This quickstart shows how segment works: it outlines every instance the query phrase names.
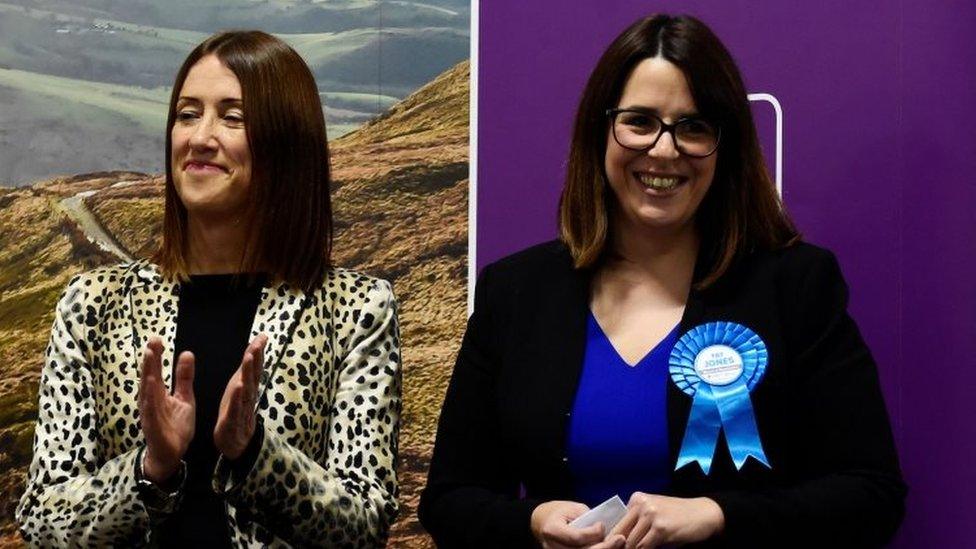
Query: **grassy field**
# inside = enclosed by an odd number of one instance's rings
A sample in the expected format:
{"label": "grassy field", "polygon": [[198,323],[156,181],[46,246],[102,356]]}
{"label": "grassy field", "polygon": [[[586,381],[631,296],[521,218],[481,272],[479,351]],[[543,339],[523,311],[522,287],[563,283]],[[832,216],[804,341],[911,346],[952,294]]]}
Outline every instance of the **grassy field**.
{"label": "grassy field", "polygon": [[[114,108],[75,103],[54,95],[46,95],[26,89],[8,88],[0,82],[0,182],[12,186],[20,185],[62,174],[80,173],[120,168],[148,172],[161,170],[163,164],[164,122],[161,116],[155,117],[151,111],[132,117]],[[146,130],[146,126],[154,117],[159,127]]]}
{"label": "grassy field", "polygon": [[0,69],[0,86],[31,94],[38,94],[55,99],[64,104],[93,107],[102,111],[119,114],[139,125],[145,131],[160,134],[165,128],[166,114],[170,91],[166,88],[150,89],[80,80],[34,73],[20,70]]}

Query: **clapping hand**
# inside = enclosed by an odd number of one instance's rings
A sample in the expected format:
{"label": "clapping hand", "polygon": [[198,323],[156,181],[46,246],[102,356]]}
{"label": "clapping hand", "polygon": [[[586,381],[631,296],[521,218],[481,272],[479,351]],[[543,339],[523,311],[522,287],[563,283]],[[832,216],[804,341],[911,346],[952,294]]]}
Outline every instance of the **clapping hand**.
{"label": "clapping hand", "polygon": [[194,355],[187,351],[180,354],[177,366],[174,393],[169,393],[162,379],[162,361],[163,345],[160,337],[152,337],[143,353],[138,401],[141,426],[147,445],[143,458],[143,471],[146,478],[157,484],[162,484],[179,470],[181,460],[194,436],[195,424],[195,401],[193,391]]}
{"label": "clapping hand", "polygon": [[241,364],[229,382],[222,397],[217,420],[214,430],[214,442],[218,452],[231,459],[237,459],[244,451],[253,436],[256,426],[255,409],[261,376],[264,365],[264,350],[269,338],[264,334],[260,334],[253,339],[245,350]]}

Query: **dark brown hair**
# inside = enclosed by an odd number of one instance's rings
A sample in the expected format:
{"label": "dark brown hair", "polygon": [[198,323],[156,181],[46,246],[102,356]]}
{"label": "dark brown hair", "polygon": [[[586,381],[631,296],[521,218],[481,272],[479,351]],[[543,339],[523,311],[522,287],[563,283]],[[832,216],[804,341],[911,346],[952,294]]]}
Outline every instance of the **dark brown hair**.
{"label": "dark brown hair", "polygon": [[783,208],[763,160],[744,85],[739,71],[727,49],[704,23],[691,16],[654,15],[636,21],[615,39],[600,58],[586,85],[577,111],[566,179],[560,200],[559,221],[561,237],[570,249],[576,268],[594,267],[604,256],[611,228],[608,215],[614,195],[608,188],[604,167],[609,125],[605,110],[616,107],[631,72],[640,61],[659,56],[677,66],[686,77],[695,103],[701,115],[719,125],[722,133],[714,179],[696,214],[695,221],[701,240],[695,285],[699,289],[707,287],[720,278],[739,255],[753,249],[774,249],[787,246],[799,239],[797,231]]}
{"label": "dark brown hair", "polygon": [[176,118],[176,105],[188,72],[203,57],[214,55],[235,74],[241,85],[247,139],[252,159],[247,238],[240,263],[240,272],[266,271],[271,281],[281,281],[306,290],[319,285],[330,265],[333,232],[330,193],[330,171],[327,139],[322,107],[313,75],[301,57],[289,46],[274,36],[258,31],[231,31],[215,34],[196,47],[186,59],[177,74],[171,97],[166,130],[166,174],[165,207],[162,244],[154,259],[161,267],[165,275],[183,280],[187,279],[187,211],[176,192],[171,163],[172,131]]}

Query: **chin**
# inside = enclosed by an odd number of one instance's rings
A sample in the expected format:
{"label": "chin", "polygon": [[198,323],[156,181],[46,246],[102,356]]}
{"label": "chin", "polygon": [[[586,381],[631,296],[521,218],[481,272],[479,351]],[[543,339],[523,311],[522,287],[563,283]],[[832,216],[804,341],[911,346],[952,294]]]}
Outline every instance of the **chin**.
{"label": "chin", "polygon": [[690,221],[683,215],[676,212],[659,210],[655,211],[650,211],[644,210],[638,212],[633,218],[636,226],[642,227],[651,230],[673,230],[680,229],[688,225]]}
{"label": "chin", "polygon": [[220,213],[227,208],[223,205],[223,201],[209,193],[205,193],[189,191],[188,192],[179,193],[181,202],[188,212],[195,214],[211,215]]}

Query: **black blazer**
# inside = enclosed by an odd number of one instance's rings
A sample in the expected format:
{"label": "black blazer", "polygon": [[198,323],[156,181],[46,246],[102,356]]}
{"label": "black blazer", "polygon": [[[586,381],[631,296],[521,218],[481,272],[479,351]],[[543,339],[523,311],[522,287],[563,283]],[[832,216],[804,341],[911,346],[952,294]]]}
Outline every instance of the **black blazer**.
{"label": "black blazer", "polygon": [[[847,288],[833,254],[808,244],[798,244],[781,251],[752,253],[739,261],[710,289],[691,292],[680,325],[680,334],[706,321],[729,320],[748,326],[765,341],[770,356],[765,376],[751,394],[758,429],[771,469],[750,458],[740,471],[733,464],[722,436],[708,477],[695,462],[673,473],[670,496],[711,496],[725,512],[725,531],[708,546],[879,546],[891,537],[902,519],[905,491],[873,359],[847,311]],[[590,272],[575,269],[563,244],[550,241],[486,266],[477,281],[475,302],[444,403],[427,483],[418,508],[421,522],[441,547],[504,547],[535,546],[529,527],[532,509],[545,500],[573,500],[573,487],[565,450],[567,423],[582,367]],[[672,461],[676,463],[692,399],[669,382],[667,404]]]}

